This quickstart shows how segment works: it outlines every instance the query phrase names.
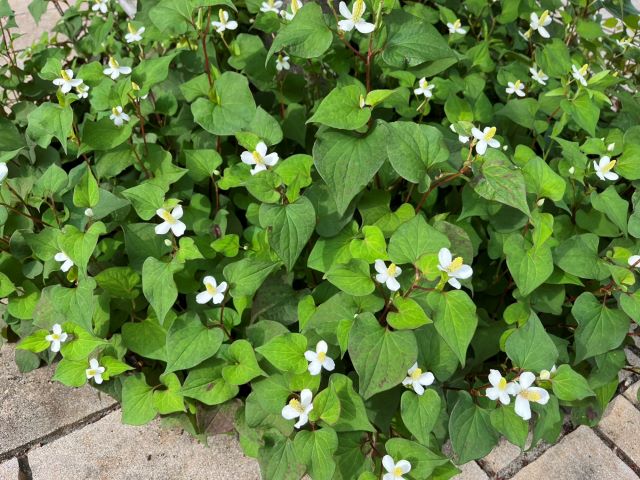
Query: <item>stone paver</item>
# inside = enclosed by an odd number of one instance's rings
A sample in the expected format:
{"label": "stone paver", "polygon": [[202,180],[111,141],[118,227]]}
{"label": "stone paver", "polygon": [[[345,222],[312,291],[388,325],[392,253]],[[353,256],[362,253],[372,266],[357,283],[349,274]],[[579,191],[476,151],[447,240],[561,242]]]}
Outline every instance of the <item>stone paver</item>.
{"label": "stone paver", "polygon": [[461,473],[452,478],[452,480],[488,480],[489,478],[485,472],[479,467],[477,463],[472,461],[458,467],[461,469]]}
{"label": "stone paver", "polygon": [[[121,422],[121,412],[117,410],[95,423],[88,425],[42,447],[32,449],[28,454],[29,463],[35,480],[85,479],[98,480],[168,480],[181,479],[214,480],[259,480],[260,476],[257,461],[243,456],[235,437],[228,435],[216,435],[209,438],[209,447],[199,444],[188,434],[161,428],[157,420],[144,427],[125,426]],[[4,466],[0,466],[0,478],[18,478],[9,476],[2,476]],[[14,462],[13,471],[18,467]]]}
{"label": "stone paver", "polygon": [[546,451],[541,457],[518,472],[512,479],[516,480],[547,479],[578,480],[637,480],[638,476],[603,443],[589,427],[581,426],[562,439],[559,444]]}
{"label": "stone paver", "polygon": [[640,380],[632,385],[623,393],[624,397],[628,399],[629,401],[635,405],[640,405],[640,403],[638,400],[638,392],[640,389]]}
{"label": "stone paver", "polygon": [[618,396],[610,405],[605,415],[598,426],[599,430],[631,459],[635,463],[640,465],[640,443],[638,440],[638,434],[640,431],[640,411],[623,396]]}
{"label": "stone paver", "polygon": [[483,458],[481,462],[484,468],[494,473],[497,473],[507,466],[521,454],[521,449],[502,438],[499,443],[490,454]]}
{"label": "stone paver", "polygon": [[14,32],[19,32],[23,35],[14,41],[14,49],[21,50],[31,45],[34,41],[38,39],[43,32],[50,32],[53,27],[56,23],[60,16],[52,2],[49,3],[47,10],[42,16],[37,25],[27,8],[31,0],[9,0],[9,4],[16,14],[15,18],[18,28],[11,31]]}
{"label": "stone paver", "polygon": [[41,368],[23,375],[18,370],[14,361],[14,345],[4,345],[0,351],[0,455],[15,448],[69,426],[95,413],[115,405],[115,401],[106,395],[99,395],[98,391],[88,386],[78,389],[73,389],[50,380],[54,373],[54,367]]}

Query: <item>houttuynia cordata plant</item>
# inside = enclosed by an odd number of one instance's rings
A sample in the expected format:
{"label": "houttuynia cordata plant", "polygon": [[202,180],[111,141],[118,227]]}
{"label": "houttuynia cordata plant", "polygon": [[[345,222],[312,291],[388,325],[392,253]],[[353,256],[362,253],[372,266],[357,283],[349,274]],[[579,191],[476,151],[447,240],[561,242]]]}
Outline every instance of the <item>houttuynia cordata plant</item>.
{"label": "houttuynia cordata plant", "polygon": [[[573,0],[312,1],[308,0],[143,0],[136,11],[125,1],[53,2],[65,13],[53,32],[23,52],[11,47],[16,25],[6,0],[2,0],[2,116],[0,120],[0,291],[4,340],[18,343],[16,359],[23,372],[56,361],[55,380],[74,388],[88,383],[121,401],[124,423],[141,426],[159,416],[205,439],[213,415],[231,414],[245,454],[259,458],[264,479],[407,479],[450,478],[461,464],[487,455],[502,437],[521,448],[557,440],[566,413],[574,424],[596,424],[613,395],[640,317],[640,196],[634,189],[640,176],[639,15],[629,2]],[[35,0],[30,10],[38,17],[48,2]]]}

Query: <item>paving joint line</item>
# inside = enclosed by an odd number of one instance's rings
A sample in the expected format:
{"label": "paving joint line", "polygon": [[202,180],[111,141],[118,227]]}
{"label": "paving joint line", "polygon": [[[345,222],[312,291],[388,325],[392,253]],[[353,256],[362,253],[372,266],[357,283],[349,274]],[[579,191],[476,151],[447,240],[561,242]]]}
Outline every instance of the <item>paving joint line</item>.
{"label": "paving joint line", "polygon": [[592,430],[601,441],[621,460],[630,468],[633,470],[636,475],[640,478],[640,467],[618,446],[598,427],[593,427]]}
{"label": "paving joint line", "polygon": [[36,446],[42,446],[59,439],[75,431],[83,428],[88,425],[95,423],[111,413],[119,409],[120,405],[116,403],[103,409],[93,413],[77,421],[59,428],[50,433],[25,443],[8,451],[0,453],[0,463],[15,457],[25,457],[30,449]]}

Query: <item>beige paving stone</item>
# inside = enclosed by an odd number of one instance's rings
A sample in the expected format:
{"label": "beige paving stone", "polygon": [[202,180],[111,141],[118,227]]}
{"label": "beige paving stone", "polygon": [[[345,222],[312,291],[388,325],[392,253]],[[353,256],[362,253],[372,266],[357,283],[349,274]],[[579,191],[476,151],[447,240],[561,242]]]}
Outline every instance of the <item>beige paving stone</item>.
{"label": "beige paving stone", "polygon": [[640,389],[640,381],[638,381],[632,385],[626,390],[625,390],[623,394],[625,398],[626,398],[631,402],[636,405],[640,405],[640,403],[638,400],[638,392]]}
{"label": "beige paving stone", "polygon": [[42,447],[31,450],[28,456],[34,479],[43,480],[76,479],[107,480],[174,480],[178,479],[211,480],[259,480],[260,476],[257,462],[243,455],[235,438],[228,435],[216,435],[209,438],[209,447],[204,446],[187,434],[160,428],[157,420],[144,427],[125,426],[121,422],[121,411],[114,411],[97,422],[86,426]]}
{"label": "beige paving stone", "polygon": [[17,459],[12,458],[7,461],[0,464],[0,479],[7,480],[17,480],[19,471]]}
{"label": "beige paving stone", "polygon": [[89,386],[78,389],[71,388],[50,380],[55,371],[55,367],[46,367],[24,374],[19,373],[14,361],[15,346],[5,344],[0,351],[0,454],[47,435],[57,430],[67,427],[115,404],[114,400]]}
{"label": "beige paving stone", "polygon": [[489,478],[485,472],[481,469],[477,463],[472,461],[458,467],[461,469],[461,473],[452,478],[452,480],[488,480]]}
{"label": "beige paving stone", "polygon": [[637,480],[637,475],[604,444],[591,429],[585,426],[581,426],[565,437],[556,445],[548,450],[538,459],[521,470],[512,479],[517,480],[546,479],[579,480]]}
{"label": "beige paving stone", "polygon": [[635,464],[640,464],[640,443],[638,439],[640,432],[640,411],[623,396],[618,396],[610,405],[598,426],[601,432],[608,438],[630,458]]}
{"label": "beige paving stone", "polygon": [[19,29],[14,29],[13,33],[19,32],[23,35],[14,41],[14,49],[21,50],[31,45],[35,40],[39,39],[42,32],[50,32],[53,27],[56,23],[60,16],[53,3],[50,3],[46,11],[42,16],[39,23],[37,25],[28,9],[30,1],[20,0],[9,0],[9,4],[14,11],[16,15],[15,19]]}
{"label": "beige paving stone", "polygon": [[482,459],[482,465],[494,473],[497,473],[507,466],[521,454],[521,449],[502,438],[497,446],[492,451],[489,455]]}

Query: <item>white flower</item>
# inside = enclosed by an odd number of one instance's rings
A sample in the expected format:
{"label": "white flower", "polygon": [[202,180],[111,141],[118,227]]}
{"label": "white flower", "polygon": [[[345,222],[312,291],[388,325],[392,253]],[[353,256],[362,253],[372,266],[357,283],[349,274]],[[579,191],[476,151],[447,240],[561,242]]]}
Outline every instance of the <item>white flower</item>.
{"label": "white flower", "polygon": [[260,8],[260,11],[265,13],[269,12],[273,12],[279,15],[280,9],[282,6],[283,2],[279,0],[267,0],[263,2]]}
{"label": "white flower", "polygon": [[431,98],[433,94],[432,91],[435,86],[431,84],[430,85],[424,76],[418,81],[419,88],[414,89],[414,94],[417,96],[423,95],[427,98]]}
{"label": "white flower", "polygon": [[539,376],[540,380],[550,380],[553,375],[556,371],[557,369],[555,365],[550,369],[552,370],[541,370]]}
{"label": "white flower", "polygon": [[100,366],[98,359],[92,358],[89,362],[90,368],[86,369],[86,376],[89,381],[92,377],[96,384],[102,384],[103,382],[102,374],[105,372],[105,367]]}
{"label": "white flower", "polygon": [[116,126],[122,126],[126,122],[130,121],[130,117],[124,112],[122,106],[118,106],[113,108],[112,109],[112,113],[110,116],[110,118]]}
{"label": "white flower", "polygon": [[55,254],[54,259],[59,262],[63,262],[61,266],[60,265],[60,269],[63,273],[68,271],[74,266],[74,262],[67,256],[67,254],[61,251]]}
{"label": "white flower", "polygon": [[423,372],[418,366],[417,362],[408,370],[407,374],[408,376],[401,382],[405,386],[411,386],[417,395],[423,395],[424,391],[425,391],[424,387],[430,386],[435,380],[433,373],[429,372]]}
{"label": "white flower", "polygon": [[349,10],[345,2],[341,1],[339,5],[340,14],[346,19],[338,22],[339,28],[344,31],[350,31],[355,27],[360,33],[367,34],[372,32],[375,28],[375,24],[367,22],[363,19],[364,12],[366,11],[366,6],[363,0],[355,0],[352,11]]}
{"label": "white flower", "polygon": [[542,71],[544,70],[537,70],[535,66],[529,69],[529,70],[531,74],[531,78],[542,85],[546,85],[546,81],[550,78]]}
{"label": "white flower", "polygon": [[88,92],[90,88],[90,87],[83,83],[82,84],[76,87],[76,93],[78,97],[78,98],[83,99],[88,97]]}
{"label": "white flower", "polygon": [[547,38],[551,37],[549,33],[544,27],[548,26],[552,22],[552,18],[549,14],[549,10],[545,10],[539,17],[535,12],[532,12],[530,16],[530,27],[532,31],[537,31],[542,37]]}
{"label": "white flower", "polygon": [[401,460],[396,463],[393,458],[389,455],[385,455],[382,460],[382,464],[387,472],[383,475],[382,480],[400,480],[404,479],[403,474],[410,472],[411,468],[411,464],[406,460]]}
{"label": "white flower", "polygon": [[473,127],[472,130],[472,134],[477,142],[476,145],[476,152],[482,156],[486,151],[488,146],[492,148],[500,148],[500,143],[494,138],[496,131],[496,127],[485,127],[483,131],[482,131],[477,128]]}
{"label": "white flower", "polygon": [[450,34],[454,34],[455,33],[459,34],[464,35],[466,34],[466,30],[463,28],[461,28],[461,23],[460,19],[456,19],[453,23],[449,22],[447,24],[448,29]]}
{"label": "white flower", "polygon": [[92,7],[92,11],[99,11],[104,14],[108,13],[108,0],[94,0],[94,4]]}
{"label": "white flower", "polygon": [[290,4],[291,11],[290,13],[284,10],[280,11],[281,16],[287,20],[290,21],[294,18],[297,13],[299,9],[301,9],[303,5],[301,1],[299,0],[292,0]]}
{"label": "white flower", "polygon": [[181,205],[178,205],[170,212],[160,207],[155,213],[165,221],[162,223],[155,226],[155,234],[163,235],[168,233],[170,229],[177,238],[183,235],[186,229],[186,225],[179,220],[183,215],[183,210]]}
{"label": "white flower", "polygon": [[604,156],[598,161],[600,162],[593,161],[593,165],[597,176],[602,180],[607,180],[614,181],[619,178],[618,174],[614,173],[612,170],[616,164],[616,160],[611,160],[609,156]]}
{"label": "white flower", "polygon": [[394,292],[400,289],[400,285],[396,278],[402,273],[402,269],[394,263],[390,263],[389,267],[387,269],[385,262],[378,258],[375,262],[374,267],[377,273],[375,278],[378,283],[385,284],[389,290],[394,291]]}
{"label": "white flower", "polygon": [[628,262],[629,266],[634,267],[640,267],[640,255],[633,255],[629,257]]}
{"label": "white flower", "polygon": [[220,21],[212,21],[211,24],[216,30],[216,32],[221,33],[227,30],[234,30],[238,28],[238,23],[234,20],[229,21],[229,13],[225,10],[219,8],[218,16]]}
{"label": "white flower", "polygon": [[504,405],[508,405],[510,402],[510,395],[516,395],[516,390],[515,383],[509,382],[502,376],[498,370],[491,369],[488,378],[492,387],[486,389],[486,396],[492,400],[498,400]]}
{"label": "white flower", "polygon": [[309,373],[314,376],[320,374],[323,367],[326,371],[334,371],[335,365],[333,359],[327,356],[328,345],[323,339],[317,343],[315,352],[311,350],[306,351],[304,355],[306,359],[309,363],[308,368]]}
{"label": "white flower", "polygon": [[290,400],[288,404],[284,406],[281,413],[283,417],[288,420],[299,418],[298,422],[293,426],[298,429],[308,422],[308,415],[313,408],[312,397],[312,392],[308,389],[303,389],[300,394],[300,400],[294,398]]}
{"label": "white flower", "polygon": [[214,276],[207,276],[202,280],[205,287],[205,291],[199,293],[196,297],[196,302],[199,304],[204,304],[211,301],[215,304],[221,304],[224,299],[224,293],[227,289],[227,282],[223,281],[218,286]]}
{"label": "white flower", "polygon": [[120,65],[115,58],[110,56],[108,61],[109,67],[103,70],[103,74],[110,76],[115,81],[121,74],[124,75],[130,74],[132,70],[129,66],[120,66]]}
{"label": "white flower", "polygon": [[572,65],[572,74],[573,78],[580,82],[583,86],[587,86],[587,81],[585,77],[588,72],[588,68],[589,68],[588,64],[584,64],[579,70],[575,65]]}
{"label": "white flower", "polygon": [[289,56],[283,56],[280,53],[276,59],[276,69],[277,71],[288,70],[290,69],[289,58]]}
{"label": "white flower", "polygon": [[0,185],[8,175],[8,167],[6,163],[4,162],[0,162]]}
{"label": "white flower", "polygon": [[530,372],[523,372],[515,385],[516,398],[515,403],[515,413],[525,420],[529,420],[531,417],[530,401],[544,405],[549,401],[549,394],[545,389],[537,387],[531,387],[535,380],[535,375]]}
{"label": "white flower", "polygon": [[441,248],[438,254],[439,263],[438,268],[441,271],[446,273],[448,278],[447,282],[453,287],[457,289],[461,289],[461,285],[458,279],[466,279],[471,277],[473,272],[472,268],[468,265],[463,264],[463,258],[461,257],[452,258],[452,254],[448,248]]}
{"label": "white flower", "polygon": [[610,143],[609,145],[608,143],[607,150],[608,152],[612,152],[615,148],[615,143]]}
{"label": "white flower", "polygon": [[94,212],[92,208],[86,208],[84,212],[85,216],[89,217],[93,217],[94,216]]}
{"label": "white flower", "polygon": [[51,343],[50,347],[52,352],[59,352],[61,347],[61,343],[65,342],[68,338],[68,334],[62,331],[61,325],[56,323],[52,328],[52,333],[46,336],[45,340]]}
{"label": "white flower", "polygon": [[625,49],[633,44],[631,36],[626,38],[620,39],[616,39],[616,41],[617,45]]}
{"label": "white flower", "polygon": [[520,80],[516,80],[516,82],[508,82],[508,86],[506,89],[506,93],[509,94],[515,94],[520,97],[525,97],[524,89],[524,85]]}
{"label": "white flower", "polygon": [[83,83],[83,79],[74,79],[74,73],[70,68],[65,70],[61,70],[60,73],[61,77],[53,80],[53,84],[60,87],[60,90],[65,94],[70,92],[72,88],[78,87]]}
{"label": "white flower", "polygon": [[[461,143],[465,144],[469,142],[469,136],[458,134],[458,138]],[[450,129],[452,132],[457,134],[455,127],[452,123],[450,126]]]}
{"label": "white flower", "polygon": [[267,170],[267,166],[273,166],[278,162],[279,158],[277,153],[267,154],[267,145],[261,141],[256,146],[256,148],[253,152],[245,151],[241,154],[241,158],[242,162],[248,165],[256,165],[251,170],[251,174],[254,175],[262,171]]}
{"label": "white flower", "polygon": [[141,27],[137,30],[135,30],[131,23],[128,23],[128,32],[130,32],[125,35],[125,39],[127,43],[131,43],[138,42],[142,40],[142,35],[145,31],[145,27]]}

